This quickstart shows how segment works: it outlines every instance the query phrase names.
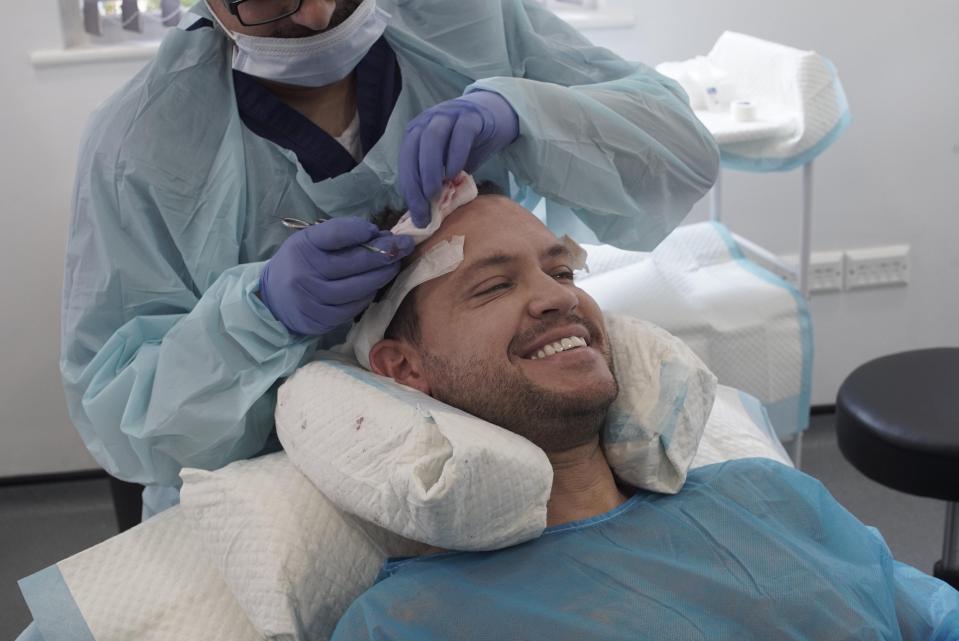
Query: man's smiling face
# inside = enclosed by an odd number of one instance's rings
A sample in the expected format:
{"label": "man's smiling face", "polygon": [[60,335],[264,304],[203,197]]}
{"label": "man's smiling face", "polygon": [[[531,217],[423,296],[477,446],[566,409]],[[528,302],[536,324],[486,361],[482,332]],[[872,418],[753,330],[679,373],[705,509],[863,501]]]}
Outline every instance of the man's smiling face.
{"label": "man's smiling face", "polygon": [[371,353],[374,369],[457,407],[524,436],[547,451],[561,451],[584,443],[599,434],[607,408],[618,393],[602,314],[595,302],[573,283],[573,259],[568,248],[533,215],[504,196],[482,196],[452,213],[435,235],[417,249],[418,257],[443,240],[465,235],[464,261],[455,271],[420,285],[412,295],[419,326],[419,341],[407,345],[410,367],[419,375],[405,381],[376,357],[378,344]]}

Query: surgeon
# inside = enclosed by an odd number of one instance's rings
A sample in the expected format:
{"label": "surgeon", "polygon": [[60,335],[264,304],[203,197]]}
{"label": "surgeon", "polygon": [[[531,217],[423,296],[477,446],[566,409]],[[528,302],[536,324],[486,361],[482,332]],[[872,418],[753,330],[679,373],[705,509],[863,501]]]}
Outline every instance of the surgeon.
{"label": "surgeon", "polygon": [[959,593],[945,583],[894,561],[881,537],[842,508],[816,480],[792,468],[767,459],[744,459],[694,469],[678,495],[662,495],[626,486],[615,477],[599,444],[607,410],[619,392],[602,312],[573,279],[575,255],[534,216],[506,197],[485,195],[451,213],[434,236],[417,248],[413,261],[454,236],[465,237],[463,262],[453,271],[423,283],[408,294],[384,335],[368,352],[372,370],[518,434],[544,450],[554,471],[543,535],[531,541],[494,552],[437,551],[418,557],[387,561],[376,584],[349,607],[336,628],[333,641],[390,640],[440,641],[481,639],[568,640],[758,639],[937,640],[959,638]]}
{"label": "surgeon", "polygon": [[[366,217],[385,208],[409,209],[417,226],[428,224],[430,202],[445,181],[465,168],[532,204],[542,196],[571,210],[599,239],[632,249],[650,249],[668,233],[712,184],[718,167],[718,151],[675,82],[595,46],[535,2],[512,0],[212,0],[197,4],[163,40],[155,59],[94,113],[82,142],[67,253],[63,302],[61,369],[72,419],[96,460],[115,477],[145,485],[144,514],[148,516],[176,502],[181,467],[214,468],[261,451],[272,430],[276,385],[317,349],[340,341],[342,329],[398,271],[398,262],[414,247],[409,238],[379,231]],[[293,232],[280,222],[285,218],[327,222]]]}

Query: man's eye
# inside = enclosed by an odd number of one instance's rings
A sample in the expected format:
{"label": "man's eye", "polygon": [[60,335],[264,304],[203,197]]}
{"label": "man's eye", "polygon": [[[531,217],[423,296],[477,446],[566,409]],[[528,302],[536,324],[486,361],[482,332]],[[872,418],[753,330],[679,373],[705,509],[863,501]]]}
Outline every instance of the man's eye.
{"label": "man's eye", "polygon": [[563,279],[571,281],[574,280],[574,273],[572,269],[565,268],[557,271],[552,274],[553,278],[559,280],[563,280]]}
{"label": "man's eye", "polygon": [[503,281],[505,282],[498,283],[475,294],[475,296],[482,296],[501,291],[508,289],[512,285],[507,281]]}

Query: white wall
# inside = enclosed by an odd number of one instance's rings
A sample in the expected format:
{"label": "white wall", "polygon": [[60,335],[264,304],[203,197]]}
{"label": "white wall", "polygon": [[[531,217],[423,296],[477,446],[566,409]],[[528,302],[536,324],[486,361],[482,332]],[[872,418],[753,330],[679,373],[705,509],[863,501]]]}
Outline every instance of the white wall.
{"label": "white wall", "polygon": [[[725,28],[825,53],[837,64],[856,120],[845,136],[817,162],[816,216],[813,231],[814,250],[906,243],[912,246],[912,283],[906,288],[818,295],[811,301],[817,337],[813,403],[831,403],[841,380],[857,365],[873,357],[902,349],[959,343],[959,149],[959,4],[946,0],[912,3],[883,1],[866,4],[805,0],[716,2],[705,0],[610,0],[613,5],[633,4],[641,15],[635,29],[591,32],[590,37],[631,57],[654,63],[705,53]],[[3,357],[0,367],[0,477],[87,468],[95,466],[70,425],[57,371],[59,302],[72,177],[83,122],[91,109],[137,70],[141,63],[119,63],[36,69],[29,62],[30,51],[60,47],[59,17],[53,0],[8,5],[8,27],[0,44],[0,85],[6,88],[0,125],[0,202],[5,230],[0,239],[0,269],[5,276],[6,311],[0,317]],[[739,233],[778,253],[796,252],[800,187],[798,174],[767,176],[727,173],[725,187],[726,220]],[[699,207],[689,220],[704,218],[705,207]]]}
{"label": "white wall", "polygon": [[0,477],[96,468],[68,419],[58,370],[59,312],[64,250],[76,157],[83,124],[92,109],[139,68],[142,63],[105,64],[37,69],[30,62],[31,51],[61,48],[62,41],[56,0],[22,3],[6,3],[7,25],[0,43],[0,86],[4,87],[0,123],[0,208],[3,230],[0,239],[0,269],[4,282],[4,311],[0,318],[0,335],[3,347],[0,363]]}
{"label": "white wall", "polygon": [[[723,30],[733,30],[824,54],[836,64],[855,120],[844,136],[816,162],[813,250],[834,250],[904,243],[911,245],[911,281],[908,287],[816,294],[811,301],[816,345],[812,404],[831,404],[844,377],[866,360],[895,351],[934,346],[959,345],[959,53],[959,4],[949,0],[862,3],[804,0],[718,2],[707,0],[608,0],[611,7],[635,6],[640,19],[633,29],[588,32],[591,39],[628,57],[652,64],[706,54]],[[724,172],[724,219],[737,233],[781,255],[798,251],[801,180],[799,173],[768,175]],[[700,203],[689,220],[706,219],[706,203]]]}

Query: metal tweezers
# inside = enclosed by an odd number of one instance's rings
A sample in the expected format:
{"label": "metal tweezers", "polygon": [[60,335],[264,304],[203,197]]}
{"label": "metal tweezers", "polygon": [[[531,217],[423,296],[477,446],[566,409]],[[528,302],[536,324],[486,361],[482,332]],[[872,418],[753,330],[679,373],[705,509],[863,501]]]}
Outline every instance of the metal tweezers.
{"label": "metal tweezers", "polygon": [[[295,218],[286,217],[281,219],[281,224],[288,229],[299,230],[304,229],[313,225],[320,224],[329,219],[319,219],[314,222],[310,222]],[[389,256],[393,256],[392,252],[364,243],[363,243],[359,246],[374,252]]]}

